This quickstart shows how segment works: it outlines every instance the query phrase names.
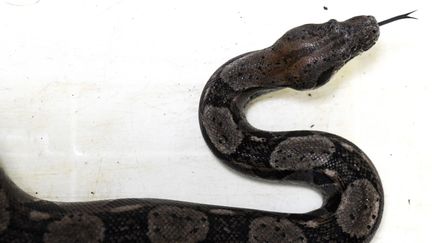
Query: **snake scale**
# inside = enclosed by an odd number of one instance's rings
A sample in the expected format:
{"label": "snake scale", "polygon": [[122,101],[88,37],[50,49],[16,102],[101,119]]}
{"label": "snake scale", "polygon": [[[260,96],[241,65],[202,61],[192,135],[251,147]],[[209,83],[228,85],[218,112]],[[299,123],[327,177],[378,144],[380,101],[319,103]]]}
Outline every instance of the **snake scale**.
{"label": "snake scale", "polygon": [[374,45],[379,35],[379,26],[398,19],[411,18],[407,13],[379,23],[371,16],[357,16],[342,22],[331,20],[322,24],[307,24],[291,29],[268,48],[243,54],[228,61],[213,74],[203,90],[199,106],[199,121],[203,137],[214,154],[228,165],[246,174],[268,180],[303,183],[318,190],[323,196],[323,204],[319,209],[303,214],[292,214],[216,206],[157,199],[122,199],[72,203],[48,201],[32,197],[18,188],[7,176],[2,169],[0,173],[0,242],[60,242],[133,242],[178,243],[213,242],[229,243],[330,242],[369,242],[378,228],[382,216],[384,203],[383,189],[377,172],[368,157],[355,145],[341,137],[320,131],[304,131],[270,132],[254,128],[247,122],[244,110],[250,100],[262,94],[287,87],[298,90],[314,89],[325,84],[336,71],[353,58]]}

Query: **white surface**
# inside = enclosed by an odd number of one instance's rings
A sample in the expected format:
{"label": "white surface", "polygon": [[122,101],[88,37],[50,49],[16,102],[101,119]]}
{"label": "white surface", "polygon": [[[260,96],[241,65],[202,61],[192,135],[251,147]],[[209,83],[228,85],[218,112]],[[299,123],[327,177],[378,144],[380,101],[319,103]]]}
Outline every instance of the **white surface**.
{"label": "white surface", "polygon": [[431,163],[429,155],[431,87],[430,64],[430,42],[431,12],[425,1],[295,1],[256,2],[250,1],[216,1],[212,3],[201,1],[161,1],[155,2],[108,0],[93,1],[27,0],[1,0],[0,5],[0,153],[1,162],[15,182],[28,192],[47,199],[69,201],[127,197],[155,197],[290,212],[305,212],[320,206],[320,196],[309,189],[254,181],[238,175],[220,163],[210,152],[200,134],[197,118],[198,101],[203,86],[213,72],[228,59],[245,52],[269,46],[288,29],[306,23],[320,23],[332,18],[342,20],[360,14],[374,15],[380,20],[415,9],[418,21],[405,20],[383,27],[379,42],[369,51],[345,66],[327,86],[312,92],[295,92],[288,90],[268,95],[252,106],[247,116],[256,127],[271,130],[313,129],[333,132],[349,139],[362,148],[375,163],[384,184],[386,205],[384,218],[374,242],[429,242],[428,226],[432,211],[432,200],[429,194]]}

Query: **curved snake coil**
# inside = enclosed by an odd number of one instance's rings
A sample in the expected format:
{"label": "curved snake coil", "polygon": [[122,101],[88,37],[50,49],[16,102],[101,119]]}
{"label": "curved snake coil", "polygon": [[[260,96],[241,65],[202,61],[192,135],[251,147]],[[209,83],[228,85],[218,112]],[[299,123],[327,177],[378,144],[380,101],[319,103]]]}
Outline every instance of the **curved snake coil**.
{"label": "curved snake coil", "polygon": [[[125,199],[72,203],[46,201],[30,196],[18,188],[1,169],[0,176],[0,242],[91,242],[146,242],[159,243],[232,242],[269,243],[292,242],[369,242],[377,229],[382,216],[384,203],[383,190],[378,174],[368,157],[352,143],[336,135],[318,131],[269,132],[256,129],[246,121],[244,110],[250,100],[264,93],[287,87],[299,90],[313,89],[325,84],[335,72],[351,59],[374,45],[379,35],[379,25],[396,20],[377,23],[373,16],[358,16],[342,22],[332,20],[323,24],[307,24],[288,31],[270,47],[241,55],[227,62],[214,73],[204,88],[199,106],[199,120],[203,136],[214,154],[228,165],[247,174],[269,180],[301,182],[319,190],[324,198],[323,207],[305,214],[291,214],[225,207],[155,199]],[[406,14],[395,18],[411,18]]]}

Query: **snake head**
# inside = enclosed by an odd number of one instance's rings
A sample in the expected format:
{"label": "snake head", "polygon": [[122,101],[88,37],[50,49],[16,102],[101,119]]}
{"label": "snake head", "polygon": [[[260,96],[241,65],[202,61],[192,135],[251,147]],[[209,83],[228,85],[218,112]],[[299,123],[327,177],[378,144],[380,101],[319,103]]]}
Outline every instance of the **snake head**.
{"label": "snake head", "polygon": [[333,19],[323,24],[308,24],[300,26],[290,30],[275,43],[271,48],[272,52],[280,59],[285,60],[286,66],[279,74],[280,78],[286,80],[285,86],[300,90],[311,89],[319,87],[327,83],[332,75],[346,63],[353,58],[372,47],[379,37],[379,27],[377,22],[373,16],[356,16],[345,21],[339,22]]}
{"label": "snake head", "polygon": [[379,28],[378,24],[376,20],[373,16],[357,16],[340,23],[347,33],[346,37],[346,41],[351,50],[347,53],[354,57],[362,52],[367,50],[371,48],[375,44],[378,39],[379,35]]}

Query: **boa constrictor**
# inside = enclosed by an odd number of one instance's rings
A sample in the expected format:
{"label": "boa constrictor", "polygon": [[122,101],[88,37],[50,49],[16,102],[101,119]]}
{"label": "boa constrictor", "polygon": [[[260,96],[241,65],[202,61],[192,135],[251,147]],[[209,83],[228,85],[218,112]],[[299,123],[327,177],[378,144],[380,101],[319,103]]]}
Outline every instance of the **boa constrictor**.
{"label": "boa constrictor", "polygon": [[288,31],[270,47],[241,55],[227,62],[214,73],[204,88],[199,106],[199,122],[206,142],[216,156],[232,167],[247,174],[268,180],[291,181],[304,183],[320,191],[324,199],[323,207],[305,214],[291,214],[225,207],[155,199],[124,199],[71,203],[47,201],[30,196],[18,188],[1,169],[0,176],[0,242],[141,242],[164,243],[227,242],[275,243],[290,242],[369,242],[376,231],[382,216],[384,203],[383,190],[378,174],[368,157],[352,143],[336,135],[318,131],[269,132],[256,129],[246,121],[244,110],[250,100],[264,93],[287,87],[299,90],[313,89],[325,84],[335,72],[351,59],[374,45],[378,38],[380,25],[409,16],[405,14],[379,23],[372,16],[358,16],[342,22],[332,20],[323,24],[307,24]]}

